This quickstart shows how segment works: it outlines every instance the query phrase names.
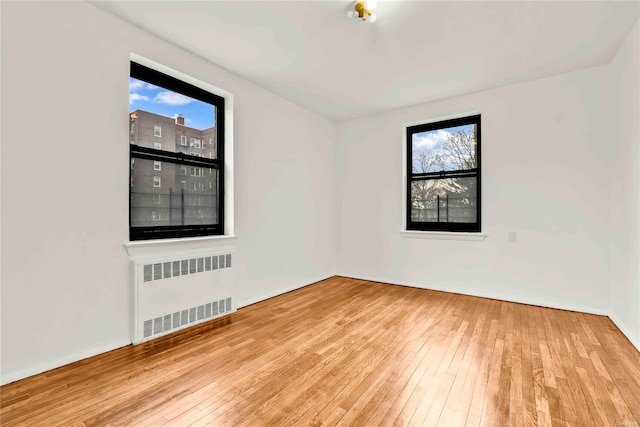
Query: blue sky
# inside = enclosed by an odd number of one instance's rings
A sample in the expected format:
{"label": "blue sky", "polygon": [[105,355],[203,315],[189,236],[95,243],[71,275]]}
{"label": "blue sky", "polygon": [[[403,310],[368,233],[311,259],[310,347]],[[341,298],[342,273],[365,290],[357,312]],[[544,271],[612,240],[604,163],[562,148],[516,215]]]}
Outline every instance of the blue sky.
{"label": "blue sky", "polygon": [[148,83],[134,78],[130,78],[130,113],[138,109],[174,118],[180,113],[184,116],[186,126],[202,130],[209,128],[215,125],[215,107],[206,103]]}

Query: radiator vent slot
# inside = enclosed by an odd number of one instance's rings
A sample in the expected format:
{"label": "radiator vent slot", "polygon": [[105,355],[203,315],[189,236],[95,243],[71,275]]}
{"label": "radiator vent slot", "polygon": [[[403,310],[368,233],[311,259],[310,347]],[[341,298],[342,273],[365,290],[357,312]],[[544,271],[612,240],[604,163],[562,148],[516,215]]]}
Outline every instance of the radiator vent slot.
{"label": "radiator vent slot", "polygon": [[145,339],[157,335],[162,335],[177,330],[182,329],[187,325],[208,320],[232,311],[232,298],[229,297],[223,300],[211,302],[172,313],[144,321],[143,336]]}

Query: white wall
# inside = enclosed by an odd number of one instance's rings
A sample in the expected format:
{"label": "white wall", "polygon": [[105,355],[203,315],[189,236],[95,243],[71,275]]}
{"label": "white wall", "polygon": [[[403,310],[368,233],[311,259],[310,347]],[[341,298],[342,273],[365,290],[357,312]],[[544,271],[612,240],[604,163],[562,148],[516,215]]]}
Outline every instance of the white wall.
{"label": "white wall", "polygon": [[[609,312],[608,261],[608,181],[610,122],[607,67],[597,67],[528,83],[509,86],[394,111],[342,123],[338,129],[338,221],[337,226],[338,274],[413,286],[604,314]],[[402,237],[399,232],[403,228],[402,207],[402,124],[448,116],[476,110],[482,114],[482,231],[488,235],[485,242],[419,239]],[[517,243],[507,243],[508,231],[517,232]]]}
{"label": "white wall", "polygon": [[611,318],[640,351],[640,116],[640,24],[636,24],[613,61],[610,86],[613,96],[614,125],[612,129],[611,148],[615,153],[610,184],[611,228],[612,234],[610,250],[611,273],[610,277],[611,297]]}
{"label": "white wall", "polygon": [[237,237],[234,263],[238,280],[237,299],[242,305],[331,276],[335,271],[335,185],[333,166],[335,151],[335,127],[331,122],[188,53],[139,30],[85,2],[2,2],[2,248],[1,379],[4,383],[130,343],[129,257],[123,245],[128,241],[128,76],[131,51],[235,94],[235,226]]}

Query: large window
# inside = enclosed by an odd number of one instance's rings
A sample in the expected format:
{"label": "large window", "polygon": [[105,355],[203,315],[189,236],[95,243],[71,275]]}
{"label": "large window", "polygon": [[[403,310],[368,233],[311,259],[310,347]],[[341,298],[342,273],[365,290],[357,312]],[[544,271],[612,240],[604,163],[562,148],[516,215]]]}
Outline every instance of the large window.
{"label": "large window", "polygon": [[406,177],[406,226],[408,230],[466,232],[481,232],[481,176],[480,172],[481,124],[481,115],[472,116],[410,126],[406,130]]}
{"label": "large window", "polygon": [[[173,238],[224,234],[224,98],[191,84],[131,61],[130,76],[130,134],[131,182],[137,185],[130,187],[130,240]],[[182,152],[187,139],[185,132],[199,142],[208,138],[216,142],[197,156]],[[203,180],[203,170],[213,171],[207,178],[212,183],[205,187]],[[199,171],[188,176],[186,170]]]}

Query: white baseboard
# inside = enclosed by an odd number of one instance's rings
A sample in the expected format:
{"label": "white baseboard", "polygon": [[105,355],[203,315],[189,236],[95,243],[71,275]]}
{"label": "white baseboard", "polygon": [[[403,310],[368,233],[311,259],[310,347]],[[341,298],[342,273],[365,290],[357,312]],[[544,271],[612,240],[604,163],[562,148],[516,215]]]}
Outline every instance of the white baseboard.
{"label": "white baseboard", "polygon": [[469,292],[465,289],[463,290],[454,288],[432,287],[427,287],[421,284],[382,278],[376,278],[358,275],[344,274],[338,274],[338,276],[353,278],[357,279],[384,283],[430,290],[446,292],[505,301],[549,308],[565,310],[605,316],[609,316],[610,312],[606,309],[582,306],[577,306],[569,304],[559,304],[554,302],[537,300],[527,300],[518,298],[514,298],[497,293],[487,292]]}
{"label": "white baseboard", "polygon": [[615,325],[621,332],[624,336],[625,335],[635,348],[640,352],[640,337],[632,333],[631,331],[620,318],[613,313],[610,313],[608,316]]}
{"label": "white baseboard", "polygon": [[327,279],[335,276],[334,274],[329,276],[323,276],[313,280],[304,282],[302,284],[289,287],[283,288],[263,294],[257,297],[248,299],[242,301],[238,301],[237,308],[245,307],[283,294],[289,292],[296,290]]}
{"label": "white baseboard", "polygon": [[67,356],[37,364],[26,368],[11,372],[1,372],[0,385],[4,385],[13,382],[54,369],[91,357],[129,345],[132,342],[128,341],[118,341],[88,350],[83,351]]}

